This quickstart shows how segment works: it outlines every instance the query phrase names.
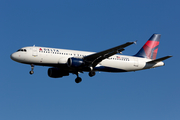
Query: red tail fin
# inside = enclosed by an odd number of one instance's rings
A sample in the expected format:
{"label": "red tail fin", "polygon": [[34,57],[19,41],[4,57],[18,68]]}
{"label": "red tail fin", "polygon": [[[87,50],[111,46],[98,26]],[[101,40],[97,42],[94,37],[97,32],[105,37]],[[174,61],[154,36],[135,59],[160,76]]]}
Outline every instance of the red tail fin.
{"label": "red tail fin", "polygon": [[156,59],[157,54],[159,45],[159,43],[161,35],[159,34],[153,34],[150,38],[140,50],[135,56],[140,57],[142,57],[150,59]]}

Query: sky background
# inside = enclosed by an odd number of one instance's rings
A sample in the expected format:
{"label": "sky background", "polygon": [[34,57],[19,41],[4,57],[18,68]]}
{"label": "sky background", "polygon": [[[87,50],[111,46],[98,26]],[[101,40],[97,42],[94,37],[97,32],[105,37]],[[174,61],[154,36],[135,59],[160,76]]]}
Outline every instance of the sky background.
{"label": "sky background", "polygon": [[[28,0],[0,0],[0,25],[1,57],[0,61],[1,65],[0,70],[0,119],[3,120],[180,120],[180,79],[179,75],[180,61],[179,49],[180,41],[180,0],[151,0],[147,1],[143,0],[89,0],[91,1],[83,0]],[[33,45],[40,46],[79,50],[98,52],[130,41],[138,40],[137,45],[132,45],[128,47],[123,51],[123,55],[134,55],[140,49],[153,33],[157,33],[162,34],[157,58],[163,57],[167,55],[173,55],[173,57],[165,61],[165,66],[153,69],[141,71],[125,73],[97,73],[95,77],[89,78],[88,73],[80,74],[83,80],[80,84],[76,84],[74,80],[77,76],[71,74],[70,76],[56,79],[48,77],[47,73],[48,67],[35,66],[35,74],[29,75],[30,65],[21,64],[11,60],[10,55],[20,48]]]}

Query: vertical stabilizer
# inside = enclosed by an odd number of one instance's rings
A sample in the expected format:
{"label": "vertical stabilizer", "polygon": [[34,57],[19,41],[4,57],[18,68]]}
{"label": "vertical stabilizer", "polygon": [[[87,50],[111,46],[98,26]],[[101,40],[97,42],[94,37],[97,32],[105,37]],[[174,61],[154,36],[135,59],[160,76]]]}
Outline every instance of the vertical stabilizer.
{"label": "vertical stabilizer", "polygon": [[158,51],[159,43],[161,35],[159,34],[153,34],[150,38],[139,51],[135,56],[140,57],[142,57],[150,59],[156,59],[156,56]]}

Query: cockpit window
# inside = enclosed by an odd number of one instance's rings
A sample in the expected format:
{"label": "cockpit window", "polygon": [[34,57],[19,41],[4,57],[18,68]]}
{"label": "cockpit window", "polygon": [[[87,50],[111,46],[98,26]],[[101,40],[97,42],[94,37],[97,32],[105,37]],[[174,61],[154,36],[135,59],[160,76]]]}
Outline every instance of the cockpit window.
{"label": "cockpit window", "polygon": [[21,49],[17,50],[17,52],[22,51],[23,52],[27,52],[27,50],[25,49]]}
{"label": "cockpit window", "polygon": [[21,51],[23,49],[20,49],[16,51]]}

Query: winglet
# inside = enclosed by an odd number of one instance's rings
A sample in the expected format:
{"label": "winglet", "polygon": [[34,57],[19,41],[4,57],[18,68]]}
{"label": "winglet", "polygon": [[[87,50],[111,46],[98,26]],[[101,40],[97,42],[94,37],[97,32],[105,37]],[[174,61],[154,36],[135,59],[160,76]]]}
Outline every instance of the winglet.
{"label": "winglet", "polygon": [[135,43],[133,44],[137,44],[137,40],[133,42]]}

